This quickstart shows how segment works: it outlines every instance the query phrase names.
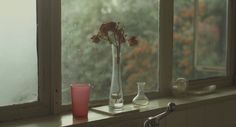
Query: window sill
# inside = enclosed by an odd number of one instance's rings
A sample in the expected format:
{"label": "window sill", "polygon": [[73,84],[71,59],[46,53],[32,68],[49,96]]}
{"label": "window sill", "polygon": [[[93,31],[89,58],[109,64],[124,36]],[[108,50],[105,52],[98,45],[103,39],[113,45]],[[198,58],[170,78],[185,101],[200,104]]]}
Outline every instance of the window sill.
{"label": "window sill", "polygon": [[[130,119],[130,120],[137,119],[146,118],[149,116],[157,114],[162,111],[166,108],[168,102],[172,102],[176,103],[177,107],[176,110],[183,110],[187,108],[208,104],[224,101],[228,99],[236,98],[236,87],[232,87],[224,89],[218,90],[214,93],[208,95],[196,96],[191,96],[178,98],[174,97],[167,97],[155,100],[152,100],[148,106],[141,108],[140,108],[139,112],[128,113],[122,114],[124,115],[111,116],[99,113],[93,111],[89,111],[88,118],[89,119],[77,119],[73,118],[72,114],[70,113],[54,116],[49,116],[41,118],[31,119],[24,120],[4,123],[0,123],[0,127],[11,127],[15,126],[30,127],[39,127],[44,126],[49,127],[57,127],[61,126],[66,127],[71,127],[75,126],[80,127],[87,125],[85,126],[102,126],[114,124],[118,123],[119,121],[126,120],[126,121]],[[132,106],[132,104],[128,104],[128,106]]]}

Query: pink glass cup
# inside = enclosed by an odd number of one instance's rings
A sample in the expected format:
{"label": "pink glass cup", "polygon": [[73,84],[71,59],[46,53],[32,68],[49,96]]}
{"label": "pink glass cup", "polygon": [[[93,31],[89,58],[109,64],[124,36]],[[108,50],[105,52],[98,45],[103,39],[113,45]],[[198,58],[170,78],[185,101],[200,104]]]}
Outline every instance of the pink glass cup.
{"label": "pink glass cup", "polygon": [[88,107],[90,91],[90,85],[88,84],[72,84],[71,87],[71,92],[72,108],[73,116],[76,117],[87,117],[88,113]]}

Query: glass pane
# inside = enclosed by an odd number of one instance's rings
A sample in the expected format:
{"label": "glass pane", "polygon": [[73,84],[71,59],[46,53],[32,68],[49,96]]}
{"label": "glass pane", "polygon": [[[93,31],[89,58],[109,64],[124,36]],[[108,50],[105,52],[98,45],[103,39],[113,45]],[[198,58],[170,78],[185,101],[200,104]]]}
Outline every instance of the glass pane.
{"label": "glass pane", "polygon": [[122,58],[123,65],[122,66],[122,71],[123,87],[125,95],[133,94],[137,91],[136,86],[136,82],[141,81],[147,82],[147,91],[151,91],[156,90],[158,77],[158,34],[159,11],[158,0],[150,0],[146,1],[140,0],[67,0],[62,0],[62,101],[64,105],[70,102],[70,91],[69,87],[72,82],[88,82],[94,85],[91,96],[91,100],[108,99],[111,79],[111,69],[112,65],[111,54],[111,47],[108,43],[98,44],[91,43],[90,37],[97,31],[101,23],[112,21],[119,22],[125,26],[125,32],[129,35],[138,35],[138,38],[141,40],[137,47],[128,47],[127,45],[123,45]]}
{"label": "glass pane", "polygon": [[1,58],[0,65],[0,106],[4,106],[8,105],[19,104],[30,102],[37,101],[38,93],[37,55],[36,42],[36,0],[1,0],[0,3],[0,60]]}
{"label": "glass pane", "polygon": [[179,1],[175,0],[174,3],[174,36],[174,61],[173,78],[182,77],[194,80],[195,79],[202,79],[211,77],[226,76],[226,62],[227,50],[226,48],[227,44],[226,40],[227,14],[227,0],[183,0]]}

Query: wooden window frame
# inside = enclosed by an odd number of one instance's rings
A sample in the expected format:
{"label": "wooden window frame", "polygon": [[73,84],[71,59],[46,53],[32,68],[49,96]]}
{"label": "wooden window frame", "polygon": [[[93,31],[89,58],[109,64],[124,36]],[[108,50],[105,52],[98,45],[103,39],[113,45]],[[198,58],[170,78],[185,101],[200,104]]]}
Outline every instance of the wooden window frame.
{"label": "wooden window frame", "polygon": [[[235,19],[233,15],[235,8],[235,1],[231,0],[226,0],[227,2],[227,30],[226,28],[227,36],[226,40],[227,42],[227,51],[226,72],[226,76],[212,77],[206,79],[190,80],[189,82],[191,87],[195,88],[196,87],[200,87],[214,84],[221,88],[222,87],[224,87],[229,86],[233,84],[233,79],[235,71],[235,62],[234,53],[233,53],[235,49],[235,45],[234,43],[236,39],[232,34],[234,33],[232,28],[234,27],[232,26],[236,24],[233,22]],[[199,2],[195,2],[196,5]]]}
{"label": "wooden window frame", "polygon": [[[0,121],[12,120],[22,118],[26,118],[60,113],[61,112],[71,110],[70,105],[66,106],[62,106],[61,99],[61,31],[61,0],[37,0],[38,24],[38,49],[39,91],[39,100],[38,102],[19,105],[3,107],[0,108]],[[154,92],[147,94],[152,98],[156,98],[171,95],[170,85],[172,80],[173,46],[173,20],[174,4],[174,0],[160,0],[160,13],[159,32],[160,36],[159,65],[159,85],[158,92]],[[235,45],[236,37],[232,34],[236,32],[236,24],[236,14],[233,12],[236,12],[236,0],[229,0],[228,27],[228,51],[227,68],[228,76],[219,78],[212,78],[201,80],[191,80],[189,84],[193,87],[212,84],[216,84],[222,87],[229,86],[235,84],[236,70],[236,59],[234,55],[236,52],[236,43]],[[92,102],[91,105],[95,105],[108,104],[107,100],[104,101]],[[131,101],[133,96],[125,97],[125,100]]]}
{"label": "wooden window frame", "polygon": [[[171,89],[173,62],[173,26],[174,4],[174,0],[160,0],[160,10],[159,15],[160,13],[159,32],[160,39],[159,60],[159,84],[157,92],[152,92],[146,94],[152,99],[158,98],[171,95]],[[234,42],[236,39],[234,36],[232,36],[233,31],[232,26],[236,24],[232,21],[235,21],[235,18],[232,18],[234,13],[235,7],[233,7],[236,3],[234,0],[228,0],[228,19],[227,24],[228,22],[227,28],[228,26],[227,33],[228,31],[227,44],[227,76],[223,77],[215,77],[211,78],[194,80],[190,80],[189,83],[190,88],[201,87],[214,84],[219,88],[229,86],[233,84],[235,72],[235,59],[233,54],[236,44],[235,46]],[[95,101],[91,102],[91,106],[103,105],[109,103],[106,99],[101,101]],[[71,109],[71,108],[70,104],[66,106],[59,106],[60,111],[67,111]],[[134,96],[126,96],[125,98],[126,102],[131,102],[131,101]],[[61,96],[58,96],[58,99],[61,100]],[[61,27],[59,23],[57,27]],[[59,80],[57,84],[60,84]],[[58,35],[60,34],[59,32]],[[59,57],[58,60],[60,59]]]}
{"label": "wooden window frame", "polygon": [[37,14],[37,36],[38,68],[38,101],[36,102],[21,104],[0,107],[0,122],[3,121],[13,120],[17,119],[28,118],[38,116],[43,116],[48,114],[52,111],[51,110],[50,104],[51,100],[50,92],[51,94],[50,77],[50,47],[49,48],[50,42],[50,19],[47,17],[50,17],[49,9],[50,7],[50,1],[46,0],[36,0]]}
{"label": "wooden window frame", "polygon": [[[151,92],[147,93],[147,96],[152,99],[165,96],[170,94],[169,84],[170,84],[172,72],[172,63],[169,58],[172,58],[172,47],[173,35],[172,37],[173,27],[173,0],[160,0],[160,13],[159,11],[160,16],[163,20],[159,23],[160,29],[159,27],[160,35],[160,42],[166,42],[164,43],[160,43],[160,48],[159,53],[161,54],[165,54],[165,56],[159,56],[159,68],[159,84],[163,85],[159,85],[156,92]],[[57,100],[57,103],[62,104],[61,99],[61,78],[62,80],[61,73],[61,24],[60,19],[61,21],[61,4],[60,0],[55,0],[54,5],[53,3],[55,11],[52,19],[54,19],[54,30],[55,35],[52,37],[58,40],[53,42],[58,42],[53,46],[58,47],[53,49],[56,57],[54,59],[55,64],[54,73],[53,84],[57,84],[57,92],[56,96],[54,93],[55,100]],[[54,107],[58,110],[55,112],[66,111],[67,111],[71,109],[71,105],[54,105]],[[90,106],[97,106],[101,105],[108,104],[108,100],[98,100],[100,101],[96,101],[90,102]],[[126,96],[124,97],[126,104],[127,102],[131,102],[134,95],[130,95],[132,96]],[[161,73],[161,72],[165,72],[166,73]]]}

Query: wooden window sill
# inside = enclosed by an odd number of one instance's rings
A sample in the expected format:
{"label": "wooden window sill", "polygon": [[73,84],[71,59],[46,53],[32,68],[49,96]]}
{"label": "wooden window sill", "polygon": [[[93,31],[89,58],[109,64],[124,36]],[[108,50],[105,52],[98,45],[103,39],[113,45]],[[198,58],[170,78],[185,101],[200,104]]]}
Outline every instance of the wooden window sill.
{"label": "wooden window sill", "polygon": [[[73,116],[70,112],[55,116],[49,116],[40,118],[28,119],[26,120],[12,121],[4,123],[0,123],[0,127],[13,127],[17,126],[22,127],[70,127],[76,126],[77,127],[91,126],[95,126],[97,127],[115,124],[123,120],[130,120],[137,119],[146,118],[149,116],[157,114],[165,110],[166,106],[167,106],[168,102],[172,102],[176,103],[177,107],[176,110],[183,110],[187,108],[208,104],[224,101],[229,99],[236,98],[236,87],[229,87],[231,88],[227,88],[218,90],[214,93],[206,95],[196,96],[190,96],[178,98],[174,97],[167,97],[155,100],[150,101],[150,103],[148,106],[140,108],[138,112],[127,113],[119,115],[113,116],[107,115],[92,111],[89,111],[87,119],[79,119],[73,118]],[[131,104],[129,104],[125,106],[134,106]]]}

